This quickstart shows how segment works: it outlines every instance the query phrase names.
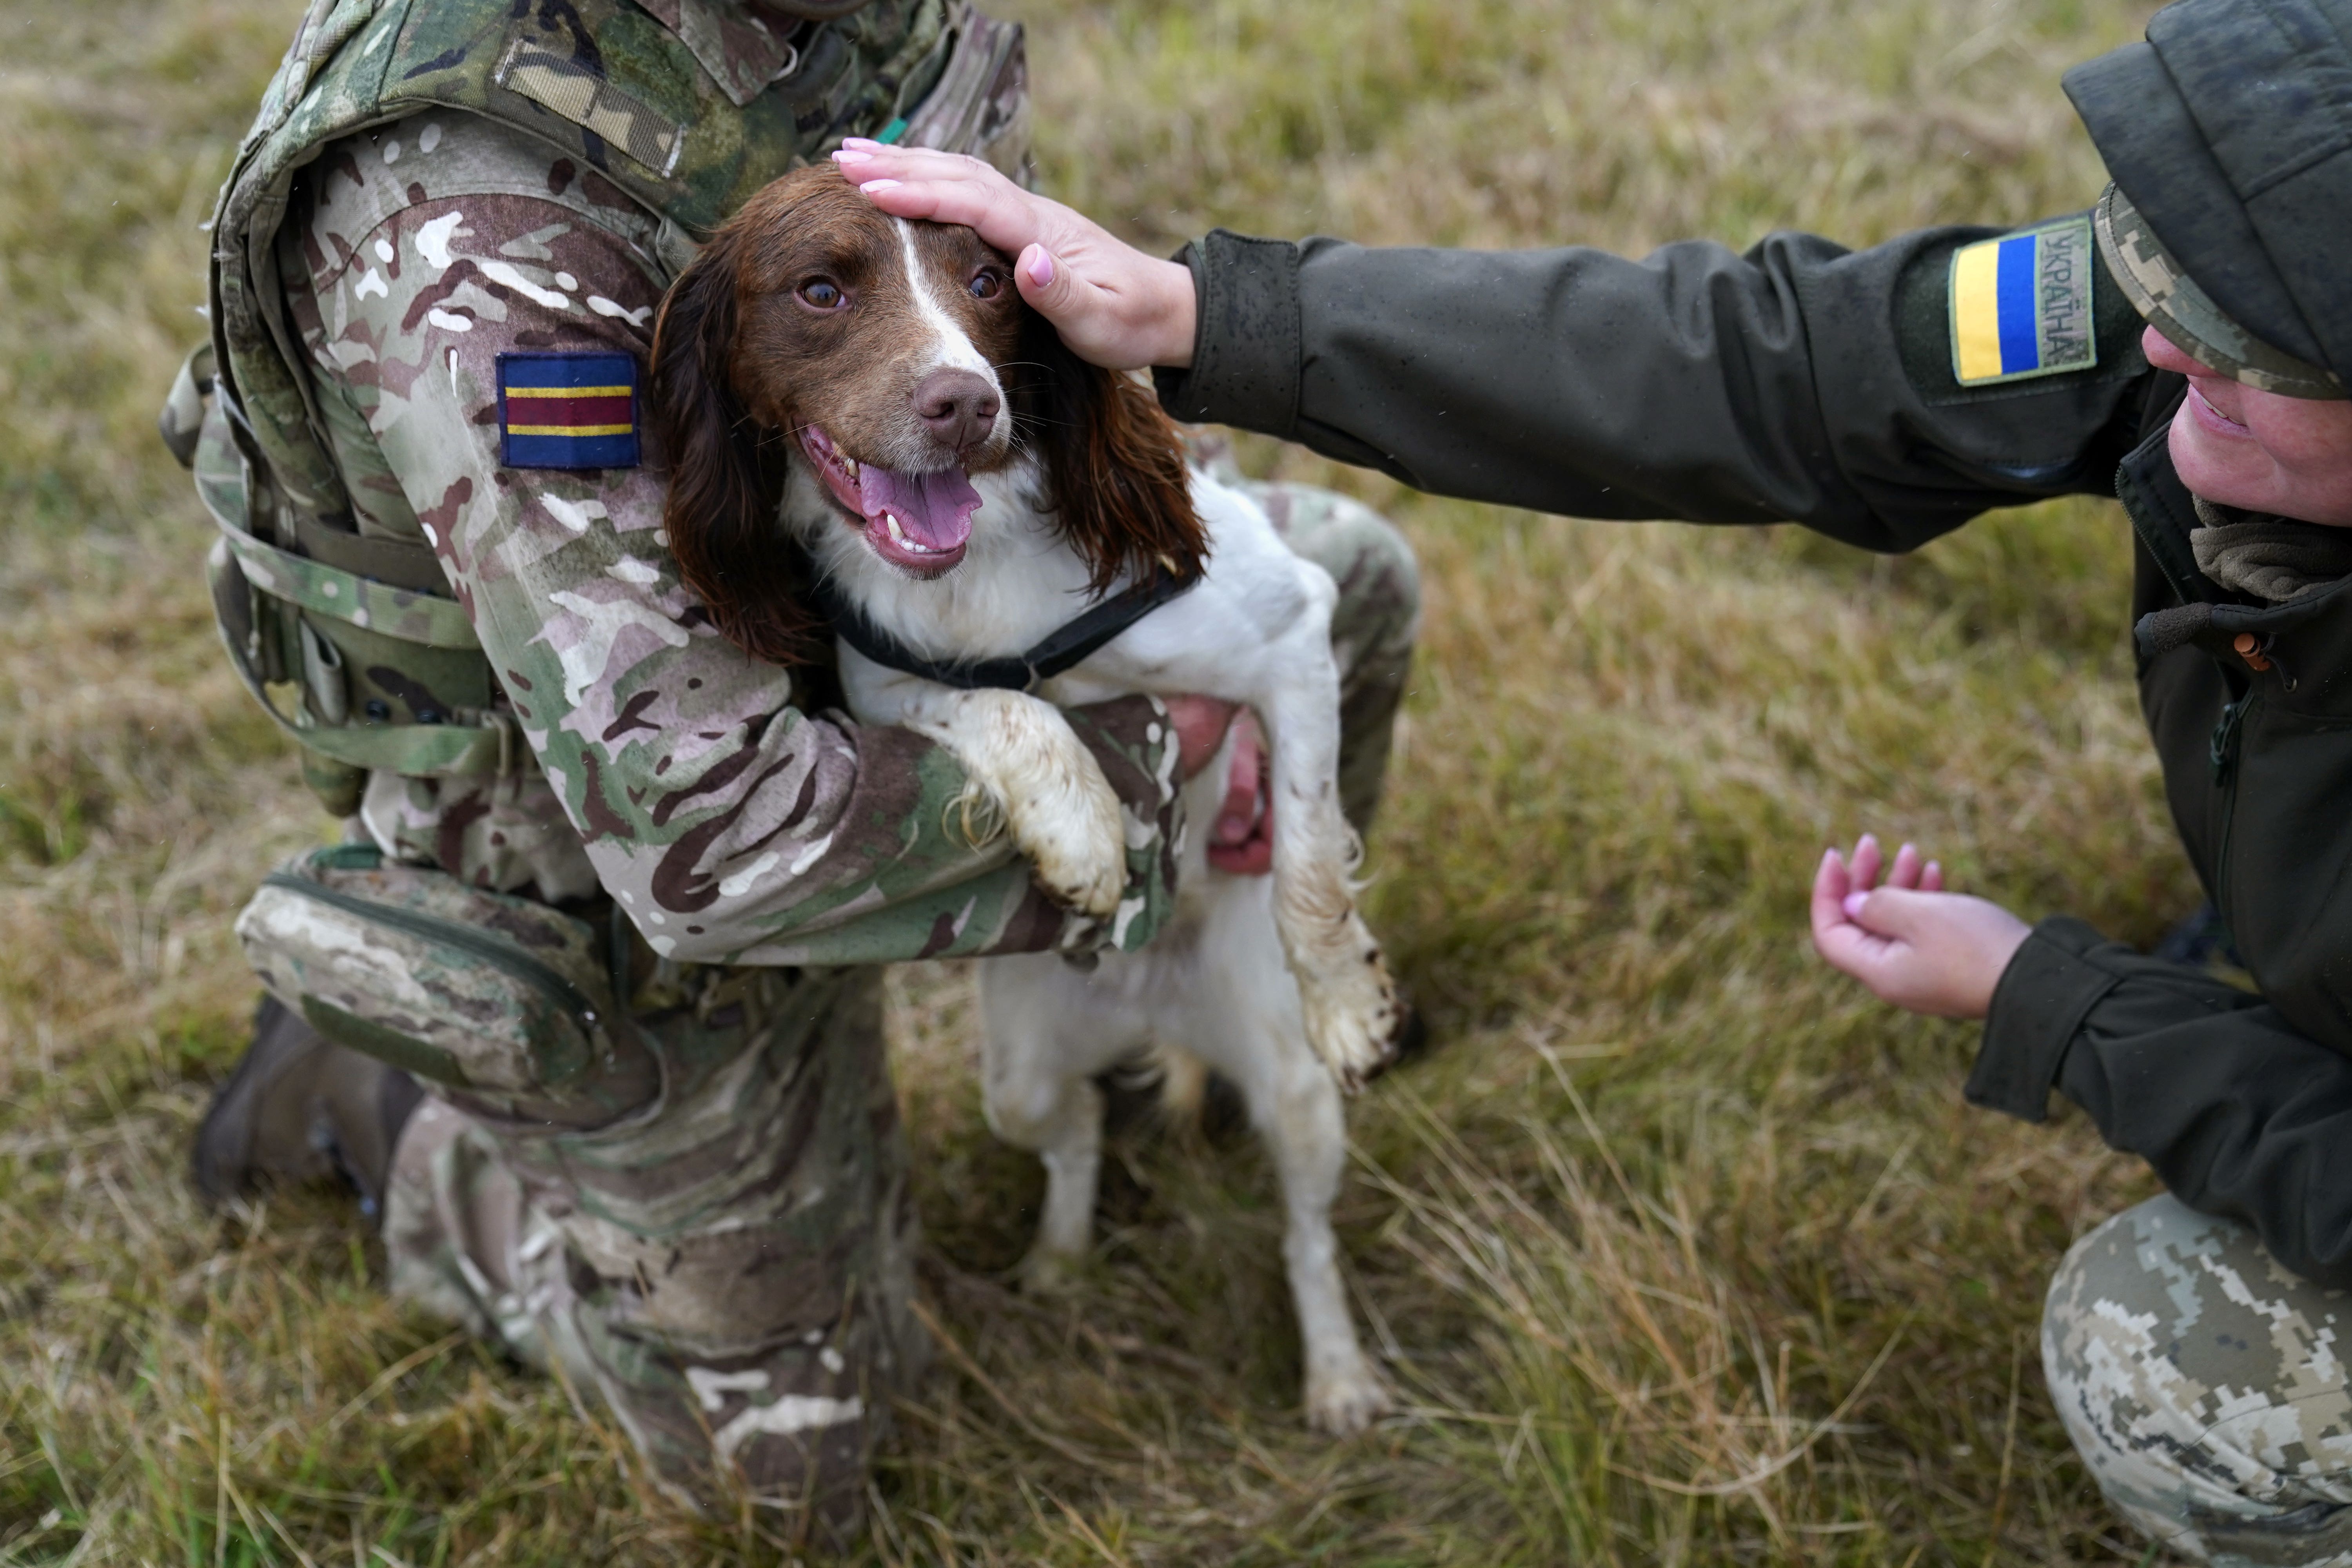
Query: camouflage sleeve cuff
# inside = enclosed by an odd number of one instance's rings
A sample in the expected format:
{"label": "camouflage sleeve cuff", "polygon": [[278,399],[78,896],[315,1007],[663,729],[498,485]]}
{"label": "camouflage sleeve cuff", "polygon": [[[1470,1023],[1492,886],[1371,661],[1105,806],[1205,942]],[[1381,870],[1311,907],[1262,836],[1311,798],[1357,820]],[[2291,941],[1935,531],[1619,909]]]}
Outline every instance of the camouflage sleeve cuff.
{"label": "camouflage sleeve cuff", "polygon": [[1248,237],[1220,229],[1186,247],[1178,258],[1192,268],[1199,302],[1192,364],[1188,370],[1155,369],[1155,384],[1163,405],[1172,417],[1189,423],[1219,423],[1289,438],[1297,425],[1301,382],[1302,317],[1298,282],[1299,251],[1292,242]]}
{"label": "camouflage sleeve cuff", "polygon": [[2012,958],[1998,984],[1985,1024],[1980,1049],[1964,1090],[1969,1103],[2037,1123],[2046,1119],[2048,1095],[2057,1080],[2068,1050],[2095,1007],[2123,981],[2124,975],[2094,957],[2102,947],[2125,952],[2081,921],[2056,916],[2039,924]]}
{"label": "camouflage sleeve cuff", "polygon": [[1088,950],[1107,945],[1126,952],[1142,947],[1160,929],[1173,910],[1176,879],[1175,855],[1182,826],[1179,744],[1163,703],[1154,697],[1132,697],[1065,710],[1075,733],[1094,755],[1123,805],[1129,876],[1125,894],[1111,924],[1088,931],[1072,931],[1064,947]]}

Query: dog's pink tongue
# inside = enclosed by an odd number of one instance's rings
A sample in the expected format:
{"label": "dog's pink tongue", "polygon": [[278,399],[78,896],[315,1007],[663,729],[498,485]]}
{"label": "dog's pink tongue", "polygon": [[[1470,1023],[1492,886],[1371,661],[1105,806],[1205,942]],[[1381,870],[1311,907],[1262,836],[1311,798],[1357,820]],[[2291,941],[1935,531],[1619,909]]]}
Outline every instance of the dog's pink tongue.
{"label": "dog's pink tongue", "polygon": [[971,537],[971,514],[982,506],[982,499],[961,468],[923,474],[902,474],[867,464],[861,471],[863,509],[870,520],[878,520],[885,511],[896,515],[908,538],[929,550],[947,551],[960,547]]}

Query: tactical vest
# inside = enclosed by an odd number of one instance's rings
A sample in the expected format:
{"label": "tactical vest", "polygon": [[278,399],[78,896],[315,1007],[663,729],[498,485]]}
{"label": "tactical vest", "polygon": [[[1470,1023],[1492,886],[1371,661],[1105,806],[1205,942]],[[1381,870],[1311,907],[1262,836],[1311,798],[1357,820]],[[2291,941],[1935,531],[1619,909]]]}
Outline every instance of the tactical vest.
{"label": "tactical vest", "polygon": [[[337,139],[432,108],[481,115],[535,138],[607,177],[661,223],[661,259],[675,272],[702,237],[762,185],[856,132],[974,153],[1025,174],[1027,106],[1021,28],[981,16],[956,0],[875,0],[845,14],[842,0],[802,0],[784,7],[807,16],[772,81],[717,79],[687,43],[631,0],[313,0],[237,153],[215,214],[209,305],[214,335],[183,366],[160,423],[221,532],[208,561],[217,620],[233,663],[258,700],[302,748],[305,778],[337,816],[353,811],[370,770],[427,777],[510,773],[527,759],[489,666],[428,547],[357,534],[280,288],[273,250],[300,171]],[[391,669],[442,700],[404,712],[354,710],[352,671]],[[708,30],[710,0],[667,0],[662,8]]]}

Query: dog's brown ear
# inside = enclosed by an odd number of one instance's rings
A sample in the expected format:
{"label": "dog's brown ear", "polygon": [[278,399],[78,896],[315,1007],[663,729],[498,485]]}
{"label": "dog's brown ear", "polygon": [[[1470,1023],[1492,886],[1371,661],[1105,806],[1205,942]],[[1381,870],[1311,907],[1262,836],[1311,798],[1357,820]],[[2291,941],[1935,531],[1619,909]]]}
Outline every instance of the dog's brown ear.
{"label": "dog's brown ear", "polygon": [[1022,347],[1024,373],[1017,410],[1023,437],[1041,461],[1060,531],[1090,568],[1090,588],[1099,595],[1124,574],[1145,575],[1156,562],[1188,578],[1202,571],[1208,549],[1207,536],[1190,499],[1182,438],[1150,391],[1128,376],[1087,363],[1070,351],[1043,317],[1025,312]]}
{"label": "dog's brown ear", "polygon": [[737,268],[743,246],[737,230],[723,231],[677,278],[662,300],[656,326],[649,394],[653,420],[671,465],[664,513],[665,531],[687,586],[699,596],[723,636],[756,657],[783,665],[804,662],[820,651],[813,622],[797,597],[795,559],[777,520],[786,472],[782,437],[761,429],[734,389],[730,372],[739,325]]}

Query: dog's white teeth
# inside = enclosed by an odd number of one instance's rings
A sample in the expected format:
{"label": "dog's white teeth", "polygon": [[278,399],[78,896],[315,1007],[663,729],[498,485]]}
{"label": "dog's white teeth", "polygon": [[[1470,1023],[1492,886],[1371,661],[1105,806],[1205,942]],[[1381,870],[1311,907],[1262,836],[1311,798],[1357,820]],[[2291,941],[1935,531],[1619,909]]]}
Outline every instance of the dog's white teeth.
{"label": "dog's white teeth", "polygon": [[858,480],[860,476],[860,466],[856,460],[844,454],[841,458],[849,478],[854,481]]}
{"label": "dog's white teeth", "polygon": [[893,542],[910,553],[922,554],[938,552],[934,548],[912,540],[906,535],[896,514],[886,512],[884,516],[888,534]]}

